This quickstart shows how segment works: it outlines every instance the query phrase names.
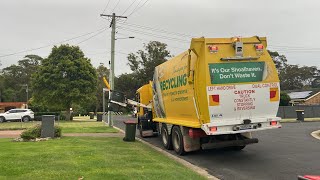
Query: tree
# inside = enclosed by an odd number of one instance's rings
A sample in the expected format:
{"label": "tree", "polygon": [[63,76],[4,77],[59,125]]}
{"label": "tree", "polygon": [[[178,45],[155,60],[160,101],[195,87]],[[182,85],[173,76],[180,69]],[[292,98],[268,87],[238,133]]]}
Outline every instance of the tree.
{"label": "tree", "polygon": [[136,54],[132,53],[129,54],[127,58],[129,62],[128,64],[130,68],[135,74],[138,78],[142,85],[143,84],[148,83],[153,78],[154,68],[160,64],[164,63],[170,56],[170,52],[167,49],[167,44],[156,41],[152,41],[145,45],[144,46],[144,52],[143,50],[139,50]]}
{"label": "tree", "polygon": [[281,55],[276,51],[272,51],[268,50],[269,53],[274,62],[276,67],[279,73],[280,72],[284,69],[287,64],[288,66],[287,62],[287,59],[285,55]]}
{"label": "tree", "polygon": [[302,89],[303,85],[301,77],[301,73],[298,65],[286,65],[286,67],[281,71],[279,75],[280,81],[280,85],[283,90],[287,90]]}
{"label": "tree", "polygon": [[[86,103],[89,103],[95,100],[95,93],[97,81],[96,82],[97,77],[96,72],[89,59],[85,57],[83,53],[78,46],[62,45],[58,46],[54,46],[48,58],[42,60],[42,64],[32,78],[33,97],[35,101],[46,106],[51,109],[70,111],[68,110],[74,105],[81,105],[85,106]],[[67,116],[67,120],[69,120],[70,116]]]}
{"label": "tree", "polygon": [[[3,82],[2,87],[6,89],[11,89],[10,92],[14,92],[9,96],[11,100],[4,98],[2,99],[5,101],[12,101],[13,98],[16,101],[26,101],[26,93],[25,91],[26,85],[30,86],[30,82],[32,74],[37,71],[38,66],[41,64],[42,59],[40,56],[34,55],[26,55],[23,59],[18,61],[18,65],[12,65],[3,69]],[[32,94],[32,90],[28,92],[30,93],[28,94]],[[14,98],[10,96],[13,94]]]}
{"label": "tree", "polygon": [[320,88],[320,77],[318,76],[316,77],[315,78],[312,82],[311,85],[312,88]]}
{"label": "tree", "polygon": [[4,101],[3,100],[3,96],[4,84],[4,79],[3,75],[0,74],[0,102]]}
{"label": "tree", "polygon": [[171,57],[170,53],[167,49],[167,44],[156,41],[150,41],[149,43],[144,45],[144,49],[140,50],[135,53],[130,53],[127,58],[128,60],[128,64],[133,72],[129,74],[123,74],[119,76],[119,77],[115,79],[115,89],[119,91],[125,92],[128,98],[134,98],[136,90],[143,85],[149,83],[153,78],[154,71],[155,67],[165,62],[169,58]]}
{"label": "tree", "polygon": [[287,63],[287,59],[284,55],[280,55],[278,52],[274,51],[268,51],[270,54],[277,68],[280,80],[280,85],[283,90],[305,89],[311,87],[316,86],[316,82],[315,80],[319,75],[319,71],[316,66],[302,66],[289,64]]}
{"label": "tree", "polygon": [[278,105],[283,106],[288,106],[291,99],[289,95],[287,93],[283,92],[281,92],[280,95],[280,104]]}
{"label": "tree", "polygon": [[[96,100],[95,108],[95,112],[102,111],[103,107],[103,88],[107,88],[106,87],[103,81],[103,77],[105,77],[108,81],[109,83],[109,69],[103,65],[101,65],[97,67],[96,71],[98,76],[97,77],[97,81],[96,96],[97,102]],[[107,92],[106,94],[108,94]]]}
{"label": "tree", "polygon": [[141,86],[138,79],[137,80],[137,76],[134,75],[134,73],[129,74],[125,73],[126,74],[121,74],[119,77],[115,78],[115,90],[118,91],[116,90],[123,92],[126,96],[126,97],[130,99],[134,99],[135,97],[135,92],[138,88],[142,87]]}

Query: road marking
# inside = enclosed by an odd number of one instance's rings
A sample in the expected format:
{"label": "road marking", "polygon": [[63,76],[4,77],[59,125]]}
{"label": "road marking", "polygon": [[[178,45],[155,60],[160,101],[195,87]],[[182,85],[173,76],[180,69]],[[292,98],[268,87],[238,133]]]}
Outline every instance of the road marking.
{"label": "road marking", "polygon": [[320,130],[318,130],[313,132],[312,131],[311,136],[312,136],[317,139],[320,140]]}

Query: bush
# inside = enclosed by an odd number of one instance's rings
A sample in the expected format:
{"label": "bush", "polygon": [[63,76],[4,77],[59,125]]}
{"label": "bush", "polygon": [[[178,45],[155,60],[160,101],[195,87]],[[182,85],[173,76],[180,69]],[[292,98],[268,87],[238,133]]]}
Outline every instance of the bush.
{"label": "bush", "polygon": [[280,95],[280,101],[279,105],[282,106],[289,106],[289,103],[291,99],[289,95],[287,93],[283,92],[281,92]]}
{"label": "bush", "polygon": [[38,125],[34,127],[33,127],[22,132],[20,136],[22,139],[27,140],[35,139],[41,136],[41,127],[42,126]]}
{"label": "bush", "polygon": [[[39,138],[41,137],[41,127],[42,126],[38,125],[36,126],[35,126],[22,132],[20,136],[21,138],[25,140],[29,140]],[[57,126],[54,126],[55,130],[54,137],[61,137],[62,131],[61,127]]]}
{"label": "bush", "polygon": [[[42,121],[42,115],[53,115],[55,116],[55,120],[66,120],[66,115],[67,111],[63,111],[59,112],[35,112],[34,120],[37,121]],[[72,118],[74,114],[75,113],[72,113]]]}
{"label": "bush", "polygon": [[62,132],[62,128],[59,126],[55,126],[55,135],[53,136],[57,137],[61,137]]}

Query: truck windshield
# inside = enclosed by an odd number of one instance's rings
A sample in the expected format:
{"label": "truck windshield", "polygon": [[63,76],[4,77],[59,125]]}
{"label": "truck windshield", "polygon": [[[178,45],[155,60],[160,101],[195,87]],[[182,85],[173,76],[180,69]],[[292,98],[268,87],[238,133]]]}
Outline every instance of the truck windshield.
{"label": "truck windshield", "polygon": [[209,67],[211,82],[211,84],[225,84],[232,83],[251,82],[259,82],[263,80],[266,75],[265,66],[265,62],[232,62],[230,63],[208,63]]}

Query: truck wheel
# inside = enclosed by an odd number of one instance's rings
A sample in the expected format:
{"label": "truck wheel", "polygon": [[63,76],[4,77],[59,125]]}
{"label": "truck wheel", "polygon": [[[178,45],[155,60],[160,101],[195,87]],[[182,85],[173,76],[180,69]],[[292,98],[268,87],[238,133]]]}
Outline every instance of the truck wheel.
{"label": "truck wheel", "polygon": [[171,135],[170,135],[168,130],[166,124],[162,124],[161,131],[161,137],[163,146],[167,149],[170,150],[172,149],[172,142]]}
{"label": "truck wheel", "polygon": [[137,129],[138,129],[142,128],[139,126],[143,126],[141,124],[140,118],[138,118],[138,122]]}
{"label": "truck wheel", "polygon": [[183,137],[179,126],[174,126],[172,130],[172,140],[173,148],[178,155],[183,155],[185,153],[184,148],[184,146]]}
{"label": "truck wheel", "polygon": [[0,117],[0,123],[2,123],[6,120],[5,119],[4,117]]}

